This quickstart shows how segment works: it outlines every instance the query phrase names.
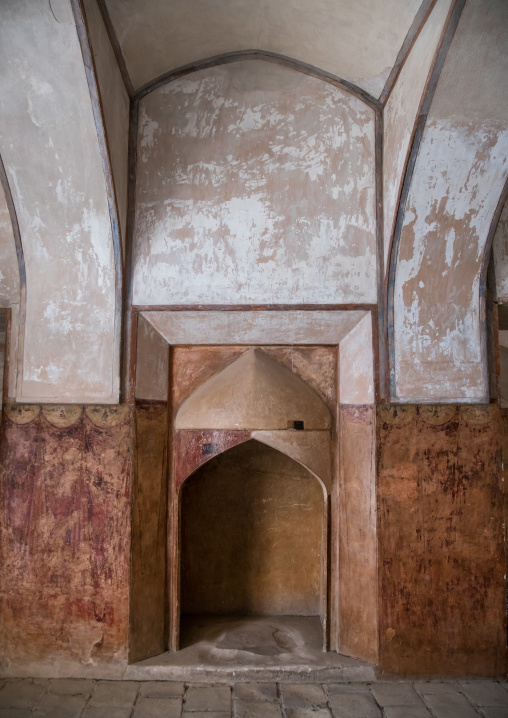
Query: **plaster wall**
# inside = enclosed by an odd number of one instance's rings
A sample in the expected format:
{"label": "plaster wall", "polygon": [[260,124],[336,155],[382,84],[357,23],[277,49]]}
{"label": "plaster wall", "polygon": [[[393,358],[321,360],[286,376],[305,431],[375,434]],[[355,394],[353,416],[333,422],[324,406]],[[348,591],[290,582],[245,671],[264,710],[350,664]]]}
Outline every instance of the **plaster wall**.
{"label": "plaster wall", "polygon": [[340,402],[344,404],[367,404],[374,403],[375,398],[374,385],[374,362],[372,330],[372,316],[368,314],[344,337],[339,346],[339,390]]}
{"label": "plaster wall", "polygon": [[498,126],[480,127],[466,121],[432,119],[427,123],[407,202],[398,258],[394,295],[396,397],[404,402],[418,399],[432,401],[482,401],[487,396],[486,369],[482,361],[479,289],[485,242],[508,168],[508,130]]}
{"label": "plaster wall", "polygon": [[133,84],[136,89],[164,73],[196,60],[234,51],[253,48],[282,54],[316,66],[354,83],[378,97],[420,4],[420,0],[318,0],[310,4],[304,0],[274,3],[267,0],[221,0],[212,4],[203,0],[175,0],[169,3],[158,0],[145,0],[142,7],[134,0],[106,0]]}
{"label": "plaster wall", "polygon": [[[177,346],[173,351],[172,407],[175,415],[185,400],[207,381],[217,375],[247,351],[249,347],[232,345],[216,347],[208,346],[183,347]],[[311,346],[263,346],[262,351],[288,369],[309,385],[333,414],[336,401],[337,390],[335,378],[337,357],[335,347]]]}
{"label": "plaster wall", "polygon": [[170,345],[225,345],[232,344],[259,345],[280,344],[281,340],[290,345],[337,345],[346,335],[368,313],[362,310],[348,310],[312,311],[308,310],[272,311],[186,311],[149,311],[140,313],[166,340]]}
{"label": "plaster wall", "polygon": [[238,359],[200,386],[181,406],[175,418],[175,429],[252,429],[281,430],[289,428],[290,422],[297,420],[304,422],[305,428],[311,430],[329,429],[331,424],[330,413],[325,403],[311,388],[308,384],[302,381],[291,371],[259,348],[252,348],[244,352]]}
{"label": "plaster wall", "polygon": [[113,174],[118,210],[123,255],[125,256],[125,239],[127,215],[128,163],[129,125],[130,99],[127,92],[99,9],[96,0],[84,0],[84,4],[89,35],[98,80]]}
{"label": "plaster wall", "polygon": [[451,4],[451,0],[438,0],[410,52],[403,66],[385,106],[383,114],[384,129],[383,146],[383,204],[385,273],[388,269],[390,244],[398,205],[398,199],[404,176],[404,171],[423,93]]}
{"label": "plaster wall", "polygon": [[70,4],[60,2],[54,14],[49,3],[42,0],[9,2],[2,4],[2,21],[0,25],[0,94],[0,148],[18,217],[26,267],[26,313],[22,320],[23,355],[19,359],[17,398],[40,401],[94,401],[115,402],[118,390],[118,371],[115,344],[115,272],[112,237],[104,177],[84,66]]}
{"label": "plaster wall", "polygon": [[363,102],[328,83],[283,66],[260,60],[244,60],[196,72],[158,88],[140,100],[136,190],[133,299],[136,305],[286,303],[376,303],[376,248],[373,111]]}

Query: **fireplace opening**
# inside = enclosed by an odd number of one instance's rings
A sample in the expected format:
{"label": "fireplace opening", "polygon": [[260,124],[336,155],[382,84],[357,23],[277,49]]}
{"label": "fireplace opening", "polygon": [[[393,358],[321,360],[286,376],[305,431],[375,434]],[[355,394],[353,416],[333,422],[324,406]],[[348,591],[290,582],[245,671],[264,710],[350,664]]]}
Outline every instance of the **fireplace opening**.
{"label": "fireplace opening", "polygon": [[[322,643],[325,619],[326,573],[326,504],[322,485],[304,466],[278,450],[252,439],[217,455],[196,470],[185,482],[182,488],[180,505],[181,547],[180,580],[180,647],[183,648],[229,627],[229,634],[222,639],[222,646],[269,654],[288,649],[297,626],[314,635],[313,642]],[[259,617],[271,617],[271,623],[259,622]],[[235,646],[235,630],[240,644]],[[293,623],[286,617],[295,617]]]}

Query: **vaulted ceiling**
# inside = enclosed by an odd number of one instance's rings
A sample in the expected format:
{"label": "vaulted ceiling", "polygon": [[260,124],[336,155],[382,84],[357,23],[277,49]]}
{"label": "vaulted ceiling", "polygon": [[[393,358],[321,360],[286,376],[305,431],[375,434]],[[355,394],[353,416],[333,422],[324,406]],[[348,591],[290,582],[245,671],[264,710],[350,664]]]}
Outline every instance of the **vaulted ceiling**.
{"label": "vaulted ceiling", "polygon": [[485,306],[487,267],[494,234],[497,299],[505,303],[508,260],[505,200],[508,166],[508,2],[498,0],[216,0],[5,0],[0,7],[0,173],[4,192],[0,199],[0,302],[12,311],[10,398],[27,401],[118,401],[121,329],[128,306],[134,195],[129,196],[129,172],[133,178],[133,136],[129,161],[129,124],[134,133],[139,99],[154,87],[192,70],[228,60],[259,56],[332,83],[366,103],[375,120],[377,276],[376,285],[378,328],[378,397],[401,401],[474,401],[487,400]]}
{"label": "vaulted ceiling", "polygon": [[147,0],[141,3],[137,0],[105,0],[104,4],[122,52],[129,77],[135,92],[158,77],[190,63],[227,53],[254,49],[284,55],[319,68],[355,84],[378,99],[421,4],[421,0],[284,0],[222,0],[216,3],[205,0]]}

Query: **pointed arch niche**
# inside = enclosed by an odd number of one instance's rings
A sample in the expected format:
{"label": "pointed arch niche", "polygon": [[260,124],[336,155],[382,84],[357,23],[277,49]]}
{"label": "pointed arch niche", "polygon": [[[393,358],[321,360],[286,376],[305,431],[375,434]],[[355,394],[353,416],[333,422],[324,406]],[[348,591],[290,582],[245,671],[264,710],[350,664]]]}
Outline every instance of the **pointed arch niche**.
{"label": "pointed arch niche", "polygon": [[377,601],[374,468],[374,364],[371,311],[360,310],[142,311],[136,316],[137,356],[134,376],[137,423],[137,471],[133,494],[130,662],[166,651],[179,650],[181,617],[214,614],[320,617],[323,648],[374,662],[377,657]]}

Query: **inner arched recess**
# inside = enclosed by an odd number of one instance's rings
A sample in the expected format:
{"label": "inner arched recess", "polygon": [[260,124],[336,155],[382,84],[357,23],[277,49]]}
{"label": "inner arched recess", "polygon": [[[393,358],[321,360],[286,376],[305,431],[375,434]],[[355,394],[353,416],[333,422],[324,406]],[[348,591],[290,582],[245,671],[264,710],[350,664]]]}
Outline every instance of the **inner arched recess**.
{"label": "inner arched recess", "polygon": [[251,645],[242,645],[252,617],[272,617],[280,638],[288,627],[292,632],[299,623],[281,617],[306,617],[305,629],[313,626],[317,641],[321,640],[325,593],[326,511],[322,486],[310,472],[295,460],[271,447],[252,439],[220,454],[197,469],[184,483],[181,493],[181,568],[180,573],[181,647],[191,644],[208,632],[221,634],[231,618],[236,626],[241,626],[243,639],[235,638],[237,629],[227,630],[218,647],[236,648],[253,652],[278,653],[281,648],[271,634],[264,638],[251,628]]}

